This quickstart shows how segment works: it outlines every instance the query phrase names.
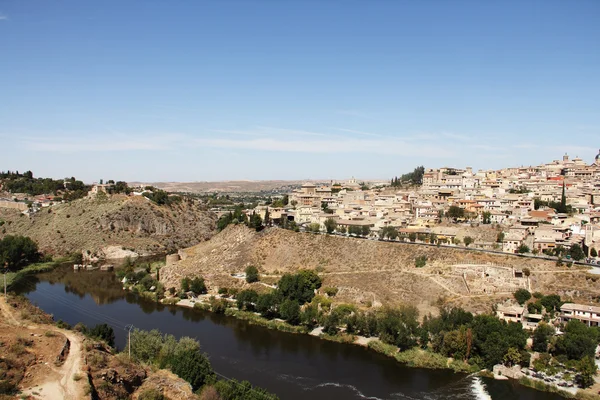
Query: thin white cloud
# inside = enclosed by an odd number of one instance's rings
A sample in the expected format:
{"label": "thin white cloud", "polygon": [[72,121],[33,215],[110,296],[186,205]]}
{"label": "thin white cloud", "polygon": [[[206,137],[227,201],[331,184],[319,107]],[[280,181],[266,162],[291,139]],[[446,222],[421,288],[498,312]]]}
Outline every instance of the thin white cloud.
{"label": "thin white cloud", "polygon": [[7,20],[8,20],[8,16],[5,15],[0,13],[0,21]]}
{"label": "thin white cloud", "polygon": [[78,152],[95,152],[150,151],[168,150],[175,147],[183,139],[183,135],[173,134],[161,135],[136,136],[128,135],[103,135],[83,137],[34,137],[24,138],[20,141],[27,150],[42,152],[63,152],[67,153]]}
{"label": "thin white cloud", "polygon": [[248,136],[268,137],[295,136],[301,137],[308,136],[313,136],[324,137],[329,135],[324,133],[301,130],[290,129],[266,126],[257,126],[257,127],[245,130],[227,130],[219,129],[210,131],[212,132],[235,135]]}
{"label": "thin white cloud", "polygon": [[368,114],[357,110],[337,110],[336,113],[338,114],[345,115],[353,117],[363,118],[364,119],[375,120],[377,119]]}
{"label": "thin white cloud", "polygon": [[238,140],[234,139],[204,139],[195,139],[196,144],[205,147],[283,152],[328,154],[337,153],[362,153],[413,156],[418,155],[425,158],[445,157],[444,158],[457,156],[455,152],[443,146],[425,146],[396,139],[316,139],[308,140],[269,138],[245,139]]}
{"label": "thin white cloud", "polygon": [[360,131],[356,130],[340,128],[334,128],[335,130],[343,132],[352,133],[360,135],[375,137],[379,137],[384,136],[379,134],[373,133]]}

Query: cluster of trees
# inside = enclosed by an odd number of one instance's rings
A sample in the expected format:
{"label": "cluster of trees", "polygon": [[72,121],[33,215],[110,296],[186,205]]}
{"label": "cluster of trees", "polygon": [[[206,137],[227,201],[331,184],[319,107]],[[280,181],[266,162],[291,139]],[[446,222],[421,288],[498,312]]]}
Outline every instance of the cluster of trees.
{"label": "cluster of trees", "polygon": [[[253,229],[260,231],[263,227],[263,221],[261,216],[254,211],[249,218],[243,211],[242,206],[236,206],[233,211],[230,212],[221,216],[217,222],[217,229],[220,231],[224,229],[231,224],[244,224]],[[269,216],[268,208],[265,214],[265,224],[268,224]]]}
{"label": "cluster of trees", "polygon": [[211,392],[217,395],[211,398],[219,398],[225,400],[277,400],[276,396],[269,393],[262,389],[254,387],[248,382],[240,382],[233,380],[218,380],[217,375],[213,369],[207,356],[202,351],[198,341],[189,337],[183,337],[178,340],[172,335],[162,335],[158,330],[146,331],[135,329],[131,335],[131,356],[137,362],[152,365],[156,367],[169,369],[183,379],[190,383],[195,393]]}
{"label": "cluster of trees", "polygon": [[561,199],[559,202],[549,201],[544,201],[539,198],[534,198],[534,207],[537,211],[541,206],[543,206],[555,209],[557,213],[564,213],[571,214],[573,213],[572,206],[566,204],[565,184],[563,184]]}
{"label": "cluster of trees", "polygon": [[41,258],[41,255],[38,249],[37,243],[28,237],[8,235],[1,239],[0,240],[0,267],[8,266],[10,268],[20,269],[32,263],[38,262]]}
{"label": "cluster of trees", "polygon": [[155,203],[159,205],[170,205],[181,201],[183,199],[179,196],[175,195],[169,195],[166,191],[151,186],[145,188],[150,191],[144,193],[143,195]]}
{"label": "cluster of trees", "polygon": [[379,234],[381,239],[385,239],[394,240],[398,238],[399,234],[396,228],[392,226],[385,226],[380,230],[380,234]]}
{"label": "cluster of trees", "polygon": [[598,370],[594,361],[596,348],[600,340],[600,330],[596,327],[590,327],[578,320],[571,320],[565,325],[563,335],[556,336],[554,327],[546,323],[540,323],[533,334],[533,350],[541,353],[539,358],[534,363],[534,367],[538,370],[554,374],[559,366],[575,369],[578,373],[577,380],[582,387],[590,387],[594,382],[594,376]]}
{"label": "cluster of trees", "polygon": [[393,187],[398,187],[405,183],[422,184],[424,172],[425,170],[423,166],[417,166],[411,173],[403,174],[400,178],[396,177],[392,178],[390,185]]}
{"label": "cluster of trees", "polygon": [[182,294],[190,291],[197,295],[200,294],[206,294],[207,290],[204,279],[203,277],[196,277],[192,279],[186,277],[181,280],[181,288]]}
{"label": "cluster of trees", "polygon": [[568,249],[560,245],[552,249],[544,249],[542,252],[547,255],[559,257],[564,257],[568,256],[574,260],[579,261],[584,259],[586,255],[582,248],[579,244],[573,244]]}
{"label": "cluster of trees", "polygon": [[105,342],[108,346],[113,347],[115,346],[115,335],[114,330],[112,327],[105,323],[97,325],[91,328],[86,327],[84,324],[79,323],[74,327],[79,331],[84,334],[95,339],[101,340]]}
{"label": "cluster of trees", "polygon": [[356,225],[353,225],[348,227],[348,232],[350,235],[363,236],[367,236],[370,234],[371,230],[369,225],[364,225],[360,226]]}
{"label": "cluster of trees", "polygon": [[82,181],[77,180],[73,177],[57,180],[50,178],[35,178],[30,170],[23,173],[7,171],[8,172],[0,172],[0,181],[4,190],[13,193],[25,193],[33,196],[45,194],[52,194],[56,196],[61,193],[63,200],[72,200],[84,197],[87,195],[89,189]]}
{"label": "cluster of trees", "polygon": [[309,270],[302,270],[295,274],[284,274],[278,284],[278,288],[272,292],[259,295],[256,291],[250,289],[239,292],[236,297],[237,306],[240,310],[255,311],[259,312],[264,318],[275,318],[280,317],[291,324],[295,325],[299,324],[301,320],[313,320],[309,317],[317,310],[304,311],[305,316],[301,314],[301,306],[312,301],[315,296],[315,290],[320,288],[322,282],[320,277],[313,271]]}
{"label": "cluster of trees", "polygon": [[282,208],[288,205],[289,201],[289,197],[286,193],[285,195],[283,195],[281,199],[277,199],[271,202],[272,203],[266,203],[272,205],[272,207],[278,208]]}
{"label": "cluster of trees", "polygon": [[[302,325],[310,329],[321,325],[325,334],[336,335],[343,331],[348,334],[379,338],[382,342],[396,346],[401,350],[407,350],[417,346],[480,367],[490,368],[497,364],[529,366],[530,354],[526,349],[527,339],[531,336],[519,323],[505,322],[490,314],[475,315],[460,308],[442,309],[438,317],[425,316],[421,324],[416,307],[406,306],[376,310],[360,311],[354,305],[341,304],[334,307],[330,298],[338,292],[332,288],[326,288],[327,296],[315,295],[315,290],[321,286],[321,280],[315,272],[305,270],[294,275],[286,274],[279,283],[278,290],[260,295],[253,290],[243,290],[236,295],[237,306],[240,310],[257,311],[266,319],[280,318],[293,325]],[[600,340],[600,329],[588,326],[574,319],[565,325],[563,336],[554,336],[555,328],[543,321],[533,333],[533,351],[543,352],[541,364],[549,358],[548,365],[559,363],[576,369],[578,383],[585,387],[592,383],[596,370],[593,360],[595,349]],[[559,295],[531,294],[525,289],[516,292],[515,297],[522,305],[533,299],[528,305],[531,313],[540,313],[545,308],[549,316],[560,310],[562,303]],[[543,371],[544,364],[535,367]]]}
{"label": "cluster of trees", "polygon": [[125,194],[130,195],[133,191],[133,189],[129,187],[127,183],[123,181],[119,181],[115,182],[114,180],[109,180],[108,179],[107,184],[112,185],[107,188],[107,192],[110,194]]}
{"label": "cluster of trees", "polygon": [[155,274],[152,270],[151,264],[147,263],[139,264],[137,270],[134,269],[134,264],[130,259],[126,259],[124,268],[117,271],[116,276],[121,280],[126,277],[128,283],[134,284],[130,289],[135,293],[152,291],[156,293],[157,298],[162,298],[164,294],[164,286],[160,281],[159,272],[159,268],[156,269]]}

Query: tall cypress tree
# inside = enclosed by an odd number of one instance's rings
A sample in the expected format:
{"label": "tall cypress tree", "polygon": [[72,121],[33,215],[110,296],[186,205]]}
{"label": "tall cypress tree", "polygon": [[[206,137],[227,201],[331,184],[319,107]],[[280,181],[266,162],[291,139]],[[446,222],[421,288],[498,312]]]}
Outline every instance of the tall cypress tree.
{"label": "tall cypress tree", "polygon": [[563,180],[563,185],[562,192],[561,201],[557,211],[560,213],[565,213],[567,212],[566,201],[566,195],[565,184]]}

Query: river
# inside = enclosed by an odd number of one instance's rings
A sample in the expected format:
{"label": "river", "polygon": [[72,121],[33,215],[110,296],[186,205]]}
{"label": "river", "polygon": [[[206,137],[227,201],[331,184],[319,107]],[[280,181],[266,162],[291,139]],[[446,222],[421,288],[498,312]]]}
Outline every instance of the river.
{"label": "river", "polygon": [[276,394],[282,399],[296,400],[308,398],[312,400],[347,399],[416,399],[433,400],[456,399],[490,399],[559,400],[563,397],[523,387],[511,381],[500,381],[441,370],[431,370],[406,367],[389,358],[359,346],[330,342],[306,335],[286,333],[251,325],[237,319],[202,311],[173,306],[166,306],[142,299],[131,293],[125,292],[114,273],[99,271],[73,271],[66,265],[53,271],[28,278],[17,290],[57,320],[62,320],[72,325],[81,322],[89,326],[108,322],[115,330],[117,347],[125,348],[127,334],[124,327],[129,324],[144,330],[156,329],[179,337],[188,336],[198,339],[216,371],[222,375],[240,380],[247,380]]}

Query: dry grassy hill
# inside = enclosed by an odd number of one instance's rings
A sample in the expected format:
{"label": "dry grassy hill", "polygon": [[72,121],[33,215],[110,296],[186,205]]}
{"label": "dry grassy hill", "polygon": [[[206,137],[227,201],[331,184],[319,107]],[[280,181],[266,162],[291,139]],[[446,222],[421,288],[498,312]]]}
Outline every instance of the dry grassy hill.
{"label": "dry grassy hill", "polygon": [[[576,268],[559,267],[553,262],[513,256],[467,251],[459,249],[384,242],[305,233],[298,233],[276,228],[271,228],[256,232],[243,226],[231,226],[209,240],[185,250],[184,260],[167,266],[161,270],[161,279],[169,286],[179,286],[180,279],[184,276],[203,275],[212,291],[220,287],[243,287],[247,285],[243,280],[231,277],[231,273],[241,272],[249,265],[256,265],[263,276],[263,282],[275,282],[282,273],[295,271],[301,268],[315,269],[321,273],[324,279],[324,286],[334,286],[340,288],[335,300],[365,305],[390,304],[405,302],[417,305],[424,311],[433,311],[440,301],[457,303],[471,309],[487,309],[491,304],[509,296],[505,295],[487,296],[471,296],[466,290],[461,276],[451,275],[451,265],[462,263],[494,264],[522,268],[527,267],[532,271],[530,288],[554,294],[559,287],[562,294],[591,299],[592,296],[600,294],[600,289],[595,281],[596,277]],[[427,267],[415,269],[415,259],[418,255],[428,257]]]}
{"label": "dry grassy hill", "polygon": [[0,217],[5,223],[0,229],[0,237],[10,234],[26,235],[35,240],[43,251],[55,254],[67,254],[74,252],[89,250],[93,253],[109,246],[117,246],[133,250],[142,254],[152,254],[168,252],[184,247],[192,246],[213,236],[217,217],[196,203],[184,201],[167,206],[159,206],[145,198],[140,196],[130,197],[122,195],[115,195],[109,198],[99,199],[81,199],[68,203],[56,205],[28,217],[14,210],[0,208]]}

